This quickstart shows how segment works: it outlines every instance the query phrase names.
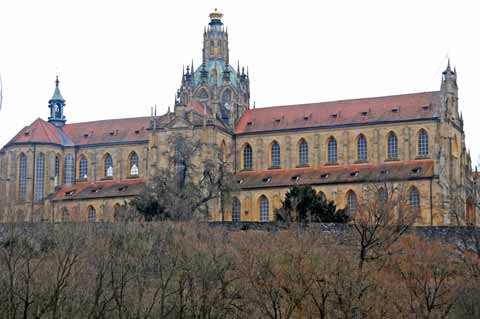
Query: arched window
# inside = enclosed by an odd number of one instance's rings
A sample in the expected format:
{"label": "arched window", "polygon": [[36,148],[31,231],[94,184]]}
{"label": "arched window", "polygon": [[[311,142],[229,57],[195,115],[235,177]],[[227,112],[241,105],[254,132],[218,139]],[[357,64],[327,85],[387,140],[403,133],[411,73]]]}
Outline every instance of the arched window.
{"label": "arched window", "polygon": [[227,146],[224,139],[221,141],[219,152],[220,150],[219,159],[225,163],[227,162],[228,158],[228,151]]}
{"label": "arched window", "polygon": [[130,175],[133,176],[138,176],[139,174],[139,163],[138,154],[137,156],[136,152],[132,151],[130,154],[129,159],[129,163]]}
{"label": "arched window", "polygon": [[390,132],[388,136],[387,143],[387,159],[391,160],[395,160],[398,159],[398,142],[396,134],[394,132]]}
{"label": "arched window", "polygon": [[252,169],[253,165],[252,153],[252,149],[250,145],[248,143],[244,145],[243,150],[243,169]]}
{"label": "arched window", "polygon": [[103,173],[104,177],[113,177],[113,161],[111,155],[107,153],[104,157],[103,164]]}
{"label": "arched window", "polygon": [[260,221],[264,222],[265,221],[269,221],[269,202],[266,196],[262,195],[259,200],[260,216]]}
{"label": "arched window", "polygon": [[79,162],[79,179],[87,179],[88,177],[88,162],[87,158],[83,155],[81,155]]}
{"label": "arched window", "polygon": [[357,205],[357,199],[356,194],[352,191],[350,190],[347,195],[347,211],[349,212],[350,216],[353,216],[357,211],[358,206]]}
{"label": "arched window", "polygon": [[124,217],[122,213],[122,208],[120,204],[116,203],[114,206],[114,214],[113,219],[115,223],[120,222],[122,222]]}
{"label": "arched window", "polygon": [[69,154],[65,156],[64,171],[64,183],[67,184],[72,184],[74,183],[75,169],[75,161],[73,156]]}
{"label": "arched window", "polygon": [[70,220],[70,216],[67,208],[65,206],[62,210],[61,215],[61,221],[64,222],[69,222]]}
{"label": "arched window", "polygon": [[21,201],[25,199],[26,191],[26,185],[27,165],[27,159],[26,155],[22,153],[19,158],[18,171],[18,197]]}
{"label": "arched window", "polygon": [[96,220],[96,211],[94,207],[93,206],[89,206],[88,209],[88,222],[96,222],[97,218]]}
{"label": "arched window", "polygon": [[276,168],[280,167],[281,163],[280,154],[280,146],[275,140],[271,145],[271,167]]}
{"label": "arched window", "polygon": [[225,108],[229,109],[231,105],[230,106],[231,98],[231,91],[230,89],[226,89],[223,91],[222,98],[222,106],[227,107]]}
{"label": "arched window", "polygon": [[454,135],[452,143],[453,144],[452,147],[452,154],[454,157],[458,157],[459,155],[459,146],[458,139],[456,135]]}
{"label": "arched window", "polygon": [[299,162],[298,160],[299,166],[308,166],[309,161],[308,160],[308,145],[306,141],[302,138],[299,142],[298,147],[298,156]]}
{"label": "arched window", "polygon": [[60,170],[61,165],[61,161],[59,156],[55,156],[54,171],[54,185],[55,187],[58,186],[61,180],[60,179],[60,174],[61,168]]}
{"label": "arched window", "polygon": [[44,174],[45,168],[45,159],[44,154],[40,153],[37,158],[36,164],[35,175],[35,200],[38,201],[42,200],[44,197],[44,192],[45,172]]}
{"label": "arched window", "polygon": [[337,143],[335,138],[334,137],[330,137],[328,141],[328,146],[327,153],[328,153],[327,157],[328,163],[333,164],[337,163],[338,158],[337,155]]}
{"label": "arched window", "polygon": [[232,222],[240,222],[241,220],[241,203],[239,199],[235,197],[234,196],[232,203]]}
{"label": "arched window", "polygon": [[367,141],[364,135],[362,134],[361,133],[358,137],[357,142],[357,160],[362,162],[366,162],[367,160]]}
{"label": "arched window", "polygon": [[428,140],[428,136],[427,132],[423,129],[422,128],[419,132],[418,137],[418,156],[422,157],[427,156],[429,152],[428,151],[429,145]]}
{"label": "arched window", "polygon": [[209,95],[208,97],[208,91],[207,93],[206,89],[202,88],[197,94],[197,97],[201,99],[208,99]]}
{"label": "arched window", "polygon": [[418,211],[420,208],[420,195],[418,190],[416,187],[412,187],[410,191],[409,198],[409,202],[410,206],[414,211]]}
{"label": "arched window", "polygon": [[388,194],[386,190],[383,187],[379,189],[378,194],[380,203],[386,203],[388,200]]}
{"label": "arched window", "polygon": [[183,185],[186,179],[187,168],[184,155],[183,152],[183,148],[181,142],[177,142],[175,146],[174,155],[174,175],[178,183]]}

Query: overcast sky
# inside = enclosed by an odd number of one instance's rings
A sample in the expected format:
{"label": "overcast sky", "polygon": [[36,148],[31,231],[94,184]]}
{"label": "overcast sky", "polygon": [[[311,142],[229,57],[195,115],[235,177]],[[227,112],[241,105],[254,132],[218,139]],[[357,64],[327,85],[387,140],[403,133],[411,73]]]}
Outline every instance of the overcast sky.
{"label": "overcast sky", "polygon": [[227,1],[91,0],[74,1],[64,0],[0,0],[0,71],[4,88],[3,108],[0,112],[0,144],[4,145],[22,128],[39,117],[47,119],[49,112],[47,105],[53,93],[56,69],[60,77],[62,94],[67,101],[65,112],[69,123],[93,120],[150,115],[150,106],[157,105],[161,114],[173,105],[175,91],[180,85],[182,65],[189,64],[192,58],[197,67],[201,61],[203,27],[209,22],[208,15],[216,6],[224,15],[223,21],[229,30],[231,64],[236,65],[237,59],[250,70],[251,100],[257,107],[303,103],[438,90],[447,55],[457,68],[460,102],[460,109],[464,114],[467,145],[472,151],[472,160],[477,163],[480,156],[479,94],[480,54],[479,34],[480,22],[476,1],[278,1]]}

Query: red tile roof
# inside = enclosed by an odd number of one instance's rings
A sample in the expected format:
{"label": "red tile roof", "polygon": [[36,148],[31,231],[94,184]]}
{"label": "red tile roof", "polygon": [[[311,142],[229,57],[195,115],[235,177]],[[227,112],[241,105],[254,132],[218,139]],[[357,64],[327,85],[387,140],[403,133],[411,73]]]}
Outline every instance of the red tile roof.
{"label": "red tile roof", "polygon": [[238,184],[241,189],[257,188],[288,187],[295,185],[314,185],[344,183],[350,183],[374,181],[397,180],[414,179],[431,177],[433,174],[433,168],[434,164],[433,160],[416,160],[407,162],[392,162],[379,165],[373,164],[362,164],[346,166],[327,166],[316,169],[310,168],[305,168],[282,170],[270,170],[257,172],[253,171],[246,171],[235,174],[235,178]]}
{"label": "red tile roof", "polygon": [[279,130],[341,125],[348,125],[365,123],[398,121],[437,117],[436,105],[439,92],[426,92],[419,93],[391,96],[367,98],[337,101],[295,105],[259,108],[247,110],[240,119],[236,129],[237,134]]}
{"label": "red tile roof", "polygon": [[96,144],[118,142],[125,142],[144,141],[148,140],[148,132],[147,130],[150,126],[150,117],[140,117],[136,118],[129,118],[104,120],[80,123],[66,124],[63,128],[64,131],[76,145],[81,145]]}
{"label": "red tile roof", "polygon": [[145,183],[142,179],[127,179],[129,180],[124,180],[92,182],[83,182],[72,185],[61,187],[56,193],[52,195],[51,200],[56,201],[67,200],[90,199],[120,197],[128,197],[137,195],[144,189]]}
{"label": "red tile roof", "polygon": [[36,142],[61,144],[62,140],[55,126],[45,121],[40,118],[38,118],[30,125],[23,128],[8,144],[15,143],[32,143]]}

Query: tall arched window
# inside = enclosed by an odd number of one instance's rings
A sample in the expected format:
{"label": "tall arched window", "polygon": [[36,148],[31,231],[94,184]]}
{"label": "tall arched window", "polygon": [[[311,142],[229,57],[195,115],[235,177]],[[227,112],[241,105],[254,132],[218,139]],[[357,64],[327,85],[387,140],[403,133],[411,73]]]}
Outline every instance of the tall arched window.
{"label": "tall arched window", "polygon": [[262,195],[259,200],[260,217],[260,221],[269,221],[269,202],[266,196]]}
{"label": "tall arched window", "polygon": [[27,159],[26,155],[22,153],[19,158],[18,171],[18,196],[19,200],[23,200],[25,199],[26,191],[26,185],[27,165]]}
{"label": "tall arched window", "polygon": [[360,134],[357,140],[357,160],[362,162],[366,162],[367,160],[367,141],[364,135],[362,134]]}
{"label": "tall arched window", "polygon": [[248,143],[244,145],[243,150],[243,169],[252,169],[253,165],[252,153],[252,149],[250,145]]}
{"label": "tall arched window", "polygon": [[240,200],[236,197],[234,197],[232,203],[232,222],[240,222],[241,220],[241,204]]}
{"label": "tall arched window", "polygon": [[281,163],[280,156],[280,146],[275,140],[271,145],[271,167],[276,168],[280,167]]}
{"label": "tall arched window", "polygon": [[75,169],[75,161],[73,156],[69,154],[65,156],[64,165],[64,183],[67,184],[72,184],[74,183]]}
{"label": "tall arched window", "polygon": [[327,197],[326,197],[325,193],[324,193],[321,191],[320,190],[317,194],[317,196],[321,201],[325,202],[327,201]]}
{"label": "tall arched window", "polygon": [[226,107],[228,109],[230,108],[231,98],[231,91],[230,89],[226,89],[223,91],[222,98],[222,106]]}
{"label": "tall arched window", "polygon": [[87,179],[88,177],[88,162],[87,158],[83,155],[81,155],[79,162],[79,179]]}
{"label": "tall arched window", "polygon": [[113,177],[113,161],[111,155],[107,153],[104,157],[103,164],[103,173],[104,177]]}
{"label": "tall arched window", "polygon": [[132,151],[130,154],[129,159],[129,163],[130,175],[133,176],[138,176],[139,174],[139,163],[138,154],[137,156],[136,152]]}
{"label": "tall arched window", "polygon": [[182,143],[181,142],[177,142],[175,146],[174,155],[174,175],[176,179],[176,180],[179,184],[183,185],[186,179],[187,167],[183,151]]}
{"label": "tall arched window", "polygon": [[299,166],[307,166],[309,162],[308,159],[308,145],[306,141],[303,138],[299,141],[298,146],[298,156],[299,162],[298,160]]}
{"label": "tall arched window", "polygon": [[328,163],[333,164],[337,163],[338,158],[337,155],[337,143],[335,138],[334,137],[330,137],[328,141],[327,157]]}
{"label": "tall arched window", "polygon": [[96,222],[97,218],[96,217],[96,211],[94,207],[93,206],[89,206],[88,209],[88,222]]}
{"label": "tall arched window", "polygon": [[417,188],[416,187],[412,187],[410,191],[409,198],[409,203],[412,210],[417,211],[420,209],[420,194]]}
{"label": "tall arched window", "polygon": [[357,204],[357,198],[355,193],[351,190],[350,190],[347,195],[347,209],[351,217],[352,216],[357,212],[358,205]]}
{"label": "tall arched window", "polygon": [[391,160],[395,160],[398,159],[398,142],[396,134],[394,132],[390,132],[388,136],[387,143],[387,159]]}
{"label": "tall arched window", "polygon": [[201,99],[208,99],[209,97],[207,90],[204,88],[203,88],[197,93],[197,97]]}
{"label": "tall arched window", "polygon": [[388,194],[386,190],[383,187],[379,189],[378,194],[380,203],[386,203],[388,200]]}
{"label": "tall arched window", "polygon": [[55,156],[54,169],[54,185],[55,187],[59,185],[61,181],[60,178],[60,174],[61,168],[60,170],[61,165],[61,161],[59,156]]}
{"label": "tall arched window", "polygon": [[427,132],[423,129],[422,128],[419,132],[418,137],[418,156],[423,157],[428,155],[428,151],[429,145],[428,140],[428,136]]}
{"label": "tall arched window", "polygon": [[44,175],[45,167],[45,159],[44,154],[40,153],[37,158],[36,164],[35,175],[35,200],[38,201],[42,200],[44,197],[44,191],[45,173]]}
{"label": "tall arched window", "polygon": [[61,214],[61,221],[64,222],[68,222],[70,221],[70,217],[68,209],[65,207],[63,207]]}

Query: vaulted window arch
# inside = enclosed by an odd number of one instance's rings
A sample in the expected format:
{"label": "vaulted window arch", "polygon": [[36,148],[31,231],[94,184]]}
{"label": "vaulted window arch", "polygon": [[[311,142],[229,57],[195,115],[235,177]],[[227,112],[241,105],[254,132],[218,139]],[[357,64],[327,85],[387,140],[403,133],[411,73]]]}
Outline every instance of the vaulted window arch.
{"label": "vaulted window arch", "polygon": [[308,145],[305,139],[304,140],[303,138],[299,140],[297,148],[298,148],[298,165],[301,166],[308,166],[309,162],[308,149]]}
{"label": "vaulted window arch", "polygon": [[259,205],[258,203],[259,209],[260,221],[265,222],[265,221],[269,221],[269,202],[268,198],[264,195],[261,195],[259,199]]}
{"label": "vaulted window arch", "polygon": [[356,213],[358,208],[357,197],[354,191],[350,190],[347,194],[347,210],[350,215],[351,216],[352,216]]}
{"label": "vaulted window arch", "polygon": [[68,209],[65,207],[64,206],[61,212],[61,221],[64,222],[69,222],[70,220],[70,215]]}
{"label": "vaulted window arch", "polygon": [[61,182],[60,173],[61,175],[61,159],[59,155],[56,155],[54,161],[54,185],[55,187],[59,185]]}
{"label": "vaulted window arch", "polygon": [[138,176],[139,174],[139,159],[137,153],[134,151],[132,151],[129,155],[128,161],[129,165],[129,170],[130,176]]}
{"label": "vaulted window arch", "polygon": [[428,156],[429,150],[429,145],[428,136],[427,132],[423,129],[421,129],[418,134],[417,142],[418,156],[423,157]]}
{"label": "vaulted window arch", "polygon": [[390,160],[397,160],[398,158],[398,140],[396,134],[393,132],[389,132],[387,139],[387,159]]}
{"label": "vaulted window arch", "polygon": [[241,220],[241,204],[240,200],[236,197],[234,197],[232,201],[232,222],[240,222]]}
{"label": "vaulted window arch", "polygon": [[104,156],[103,161],[103,176],[106,177],[113,177],[113,161],[112,156],[108,153],[107,152]]}
{"label": "vaulted window arch", "polygon": [[279,168],[281,165],[281,159],[280,146],[277,141],[273,141],[271,144],[270,151],[270,157],[271,167],[274,168]]}
{"label": "vaulted window arch", "polygon": [[37,157],[35,171],[35,200],[38,201],[42,200],[44,197],[45,175],[45,158],[42,152]]}
{"label": "vaulted window arch", "polygon": [[242,168],[246,170],[249,170],[253,168],[253,151],[251,146],[249,145],[251,144],[245,143],[242,150]]}
{"label": "vaulted window arch", "polygon": [[337,147],[337,143],[336,139],[333,136],[328,139],[327,152],[327,160],[329,164],[336,164],[338,160]]}
{"label": "vaulted window arch", "polygon": [[65,156],[64,165],[64,183],[67,184],[72,184],[74,183],[75,173],[75,160],[73,156],[74,155],[69,154]]}
{"label": "vaulted window arch", "polygon": [[412,186],[409,193],[409,200],[410,208],[415,211],[418,211],[420,208],[420,194],[418,190],[415,186]]}
{"label": "vaulted window arch", "polygon": [[357,153],[356,151],[357,157],[357,161],[364,162],[366,162],[368,159],[367,145],[367,141],[366,137],[362,134],[360,134],[357,138]]}
{"label": "vaulted window arch", "polygon": [[183,144],[179,141],[177,141],[175,145],[174,154],[174,159],[173,157],[174,163],[174,175],[178,184],[183,185],[186,180],[187,176],[187,168],[186,159],[184,155],[184,149],[182,146]]}
{"label": "vaulted window arch", "polygon": [[82,155],[80,156],[79,165],[79,169],[78,178],[81,179],[85,179],[85,181],[88,177],[88,161],[86,157],[87,156]]}
{"label": "vaulted window arch", "polygon": [[222,94],[222,106],[223,106],[229,109],[231,105],[230,106],[232,97],[232,91],[228,88],[224,90]]}
{"label": "vaulted window arch", "polygon": [[23,200],[25,199],[26,191],[26,187],[27,165],[27,158],[25,154],[21,153],[19,157],[18,164],[17,184],[18,190],[18,198],[19,200]]}
{"label": "vaulted window arch", "polygon": [[92,205],[88,206],[88,222],[92,222],[92,223],[97,221],[96,210]]}
{"label": "vaulted window arch", "polygon": [[198,98],[203,99],[204,99],[204,100],[209,98],[209,95],[206,89],[204,88],[202,88],[198,91],[197,96]]}

